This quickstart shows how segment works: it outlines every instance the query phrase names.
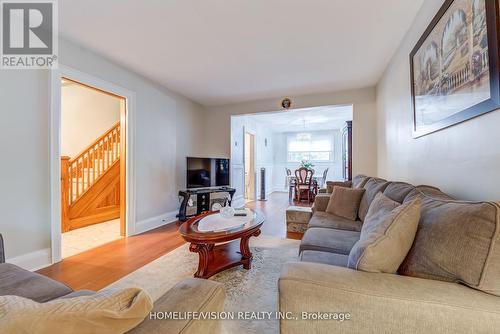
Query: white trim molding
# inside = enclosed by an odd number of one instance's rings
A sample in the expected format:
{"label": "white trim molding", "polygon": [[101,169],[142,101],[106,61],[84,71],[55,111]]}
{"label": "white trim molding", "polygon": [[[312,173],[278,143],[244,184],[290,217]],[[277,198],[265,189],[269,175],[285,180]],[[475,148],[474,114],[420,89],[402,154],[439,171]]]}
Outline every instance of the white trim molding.
{"label": "white trim molding", "polygon": [[24,269],[31,271],[35,271],[42,268],[49,266],[51,263],[51,249],[49,248],[42,249],[15,257],[6,259],[6,262],[16,265]]}
{"label": "white trim molding", "polygon": [[159,227],[168,224],[178,221],[177,217],[178,211],[172,211],[164,214],[140,221],[137,222],[135,226],[135,234],[139,234]]}
{"label": "white trim molding", "polygon": [[49,264],[61,261],[61,190],[60,177],[61,173],[60,166],[61,138],[61,78],[65,77],[102,90],[124,97],[126,100],[126,139],[127,141],[126,150],[126,236],[135,234],[136,215],[135,172],[134,164],[135,140],[134,132],[135,126],[135,106],[136,94],[132,91],[88,74],[60,64],[58,69],[51,70],[49,87],[50,101],[50,179],[51,191],[50,195],[51,205],[50,209],[51,233],[51,260]]}

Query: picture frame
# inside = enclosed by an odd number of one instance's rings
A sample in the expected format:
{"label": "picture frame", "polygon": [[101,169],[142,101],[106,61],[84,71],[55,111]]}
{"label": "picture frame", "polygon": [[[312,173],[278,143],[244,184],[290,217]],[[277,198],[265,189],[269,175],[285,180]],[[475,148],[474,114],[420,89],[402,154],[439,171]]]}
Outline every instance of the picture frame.
{"label": "picture frame", "polygon": [[417,138],[441,130],[500,108],[498,29],[499,25],[497,0],[446,0],[410,53],[411,98],[413,113],[413,137]]}

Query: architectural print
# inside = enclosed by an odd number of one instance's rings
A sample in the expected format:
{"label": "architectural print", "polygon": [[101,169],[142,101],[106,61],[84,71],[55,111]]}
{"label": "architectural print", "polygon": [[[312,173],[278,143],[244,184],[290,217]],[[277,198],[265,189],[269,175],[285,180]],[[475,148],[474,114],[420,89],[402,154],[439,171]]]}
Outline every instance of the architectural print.
{"label": "architectural print", "polygon": [[491,95],[490,90],[490,83],[488,47],[487,14],[485,0],[456,0],[449,6],[423,42],[412,52],[413,74],[412,80],[414,93],[414,130],[434,124],[489,99]]}

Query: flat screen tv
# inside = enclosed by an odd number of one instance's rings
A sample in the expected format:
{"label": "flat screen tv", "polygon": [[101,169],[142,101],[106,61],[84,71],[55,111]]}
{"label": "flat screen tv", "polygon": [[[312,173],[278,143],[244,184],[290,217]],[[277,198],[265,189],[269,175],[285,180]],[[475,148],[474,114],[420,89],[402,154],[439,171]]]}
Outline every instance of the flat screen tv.
{"label": "flat screen tv", "polygon": [[213,158],[207,158],[187,157],[187,188],[197,188],[212,187],[229,186],[229,159]]}

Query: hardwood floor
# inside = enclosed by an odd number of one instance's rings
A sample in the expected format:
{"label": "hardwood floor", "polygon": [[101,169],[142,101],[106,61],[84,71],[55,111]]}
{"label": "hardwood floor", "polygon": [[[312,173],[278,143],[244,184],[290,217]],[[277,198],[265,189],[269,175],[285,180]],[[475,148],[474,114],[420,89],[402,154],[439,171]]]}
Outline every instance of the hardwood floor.
{"label": "hardwood floor", "polygon": [[267,201],[256,201],[247,203],[246,206],[253,209],[258,209],[262,211],[266,217],[266,221],[261,230],[262,234],[294,239],[301,239],[302,235],[301,233],[291,233],[286,231],[286,225],[285,221],[286,215],[286,210],[289,205],[307,206],[311,206],[311,205],[303,203],[290,204],[287,193],[272,193]]}
{"label": "hardwood floor", "polygon": [[65,259],[60,262],[38,271],[39,273],[65,283],[75,290],[81,289],[98,290],[121,278],[178,247],[185,243],[177,232],[178,226],[174,223],[139,235],[120,239]]}
{"label": "hardwood floor", "polygon": [[[177,231],[180,222],[176,222],[139,235],[120,239],[65,259],[60,262],[38,271],[39,273],[65,283],[72,288],[76,290],[82,289],[99,290],[119,279],[175,249],[185,243]],[[288,193],[272,193],[267,201],[259,201],[247,203],[247,207],[259,209],[266,215],[266,221],[262,228],[262,234],[286,238],[300,239],[302,235],[298,233],[286,233],[285,210],[289,206]]]}

